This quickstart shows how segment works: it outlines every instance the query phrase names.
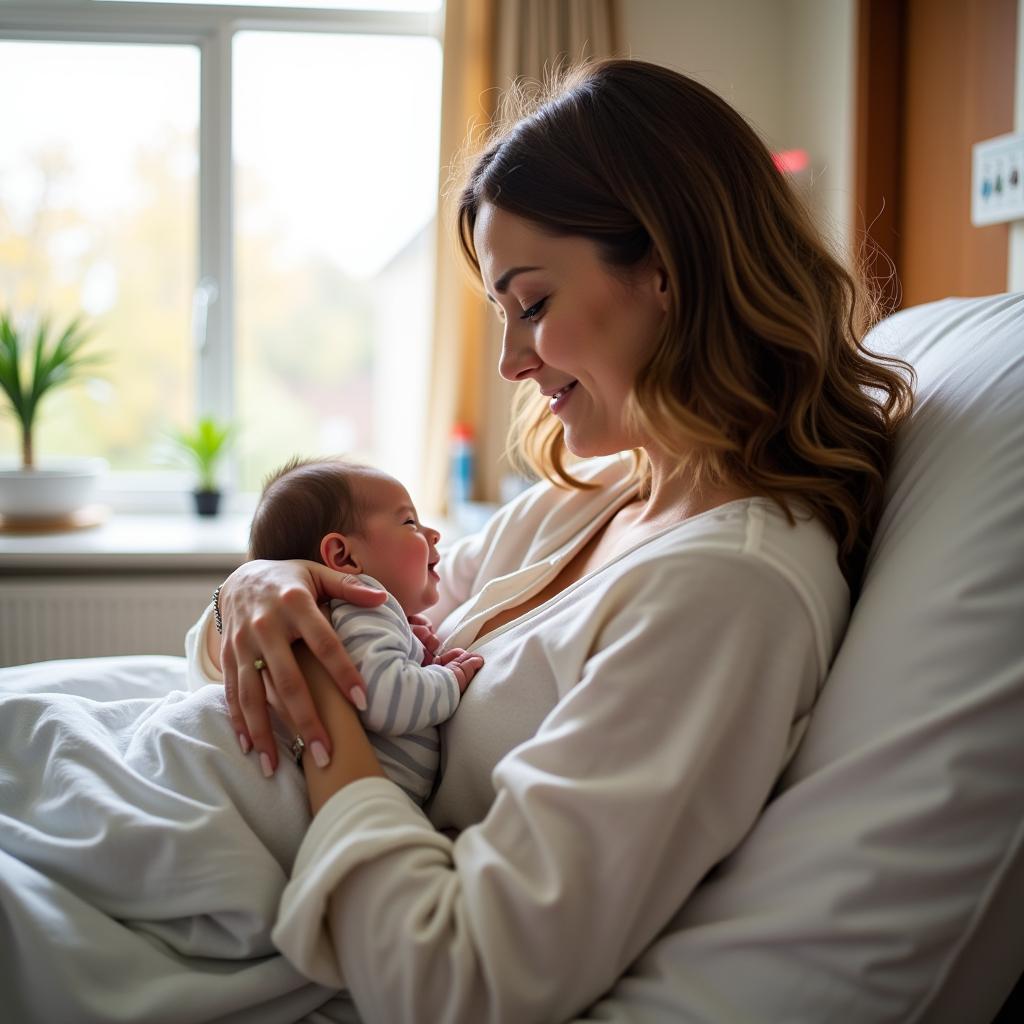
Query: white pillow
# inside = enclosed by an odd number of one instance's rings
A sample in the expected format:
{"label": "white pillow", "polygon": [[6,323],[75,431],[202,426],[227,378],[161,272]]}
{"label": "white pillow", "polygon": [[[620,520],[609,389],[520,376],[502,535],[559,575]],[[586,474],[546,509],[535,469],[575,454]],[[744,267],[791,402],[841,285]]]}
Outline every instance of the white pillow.
{"label": "white pillow", "polygon": [[740,849],[709,876],[650,949],[587,1019],[643,1021],[772,1022],[985,1022],[991,1020],[1024,967],[1024,499],[1024,294],[952,299],[900,312],[876,328],[866,344],[911,361],[919,375],[917,411],[900,436],[886,503],[863,590],[805,739],[772,801]]}

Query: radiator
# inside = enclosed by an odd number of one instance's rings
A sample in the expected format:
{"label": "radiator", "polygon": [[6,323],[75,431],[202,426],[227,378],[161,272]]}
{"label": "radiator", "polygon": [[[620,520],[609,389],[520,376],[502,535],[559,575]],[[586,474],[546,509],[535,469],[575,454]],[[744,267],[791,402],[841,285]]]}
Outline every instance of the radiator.
{"label": "radiator", "polygon": [[223,579],[223,575],[172,575],[95,576],[48,578],[42,576],[0,579],[0,667],[44,660],[124,654],[184,654],[184,634],[209,602],[213,590]]}

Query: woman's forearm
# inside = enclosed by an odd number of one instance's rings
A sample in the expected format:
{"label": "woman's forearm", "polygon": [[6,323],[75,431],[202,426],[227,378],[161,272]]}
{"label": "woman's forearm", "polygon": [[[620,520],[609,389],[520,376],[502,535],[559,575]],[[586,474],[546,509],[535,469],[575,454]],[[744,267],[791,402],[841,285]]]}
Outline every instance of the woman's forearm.
{"label": "woman's forearm", "polygon": [[319,768],[310,756],[303,757],[303,768],[308,788],[312,812],[315,816],[324,804],[337,792],[350,783],[362,778],[385,776],[355,708],[340,694],[321,664],[304,645],[300,644],[295,647],[297,661],[308,683],[319,715],[329,735],[333,752],[332,759],[326,768]]}

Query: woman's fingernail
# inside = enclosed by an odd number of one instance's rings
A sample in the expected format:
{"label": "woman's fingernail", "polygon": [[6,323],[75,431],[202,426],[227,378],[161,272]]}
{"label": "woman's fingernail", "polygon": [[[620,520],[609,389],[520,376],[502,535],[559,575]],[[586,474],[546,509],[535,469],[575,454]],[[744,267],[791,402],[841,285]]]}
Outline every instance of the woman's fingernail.
{"label": "woman's fingernail", "polygon": [[261,768],[263,773],[266,778],[271,778],[273,775],[273,769],[270,757],[267,753],[261,751],[260,758]]}
{"label": "woman's fingernail", "polygon": [[311,742],[310,749],[314,761],[318,767],[322,769],[328,766],[330,759],[326,749],[321,742],[319,740]]}
{"label": "woman's fingernail", "polygon": [[356,687],[351,690],[350,695],[353,704],[361,711],[365,711],[367,708],[367,702],[365,692],[360,688]]}
{"label": "woman's fingernail", "polygon": [[248,737],[243,733],[239,733],[238,738],[242,752],[246,756],[252,748]]}

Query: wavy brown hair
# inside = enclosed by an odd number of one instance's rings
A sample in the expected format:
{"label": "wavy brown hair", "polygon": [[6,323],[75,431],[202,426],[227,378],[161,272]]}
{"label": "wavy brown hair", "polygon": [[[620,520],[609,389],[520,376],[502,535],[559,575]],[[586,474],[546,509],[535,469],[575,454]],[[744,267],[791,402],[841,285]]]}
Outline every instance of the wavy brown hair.
{"label": "wavy brown hair", "polygon": [[[467,174],[457,203],[460,248],[478,275],[480,268],[472,237],[480,206],[487,202],[553,235],[592,239],[610,271],[626,274],[656,253],[667,273],[672,308],[653,357],[638,374],[625,412],[627,422],[665,450],[679,452],[679,472],[689,473],[696,489],[727,483],[775,499],[793,523],[793,505],[802,505],[825,524],[838,542],[840,565],[855,594],[881,508],[895,430],[913,407],[913,369],[899,360],[870,353],[861,341],[878,314],[858,276],[844,268],[821,239],[804,204],[776,166],[769,150],[746,121],[714,92],[679,73],[640,61],[613,59],[570,68],[533,93],[519,85],[505,95],[496,126]],[[562,486],[584,487],[566,468],[562,426],[534,387],[520,388],[510,441],[513,454],[540,475]],[[651,468],[638,451],[635,470],[646,488]]]}

